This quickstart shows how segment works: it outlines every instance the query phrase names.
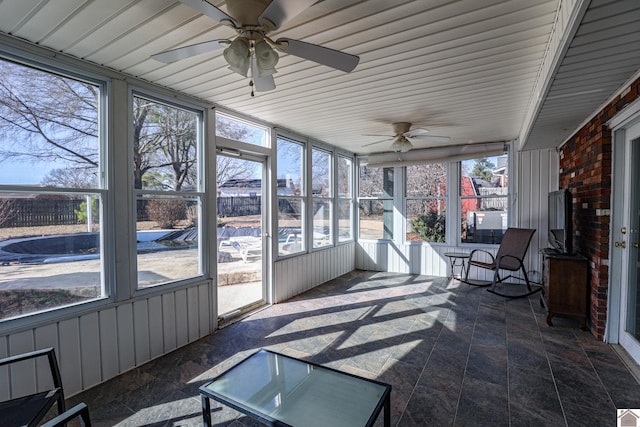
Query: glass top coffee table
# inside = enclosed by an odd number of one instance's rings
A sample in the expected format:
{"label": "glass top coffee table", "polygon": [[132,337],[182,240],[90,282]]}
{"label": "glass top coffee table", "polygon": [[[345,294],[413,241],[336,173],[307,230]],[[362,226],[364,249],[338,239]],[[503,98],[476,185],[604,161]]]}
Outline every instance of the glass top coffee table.
{"label": "glass top coffee table", "polygon": [[300,360],[267,350],[262,349],[242,361],[200,388],[205,426],[211,427],[210,397],[269,426],[338,427],[372,426],[384,407],[384,427],[390,426],[390,385]]}

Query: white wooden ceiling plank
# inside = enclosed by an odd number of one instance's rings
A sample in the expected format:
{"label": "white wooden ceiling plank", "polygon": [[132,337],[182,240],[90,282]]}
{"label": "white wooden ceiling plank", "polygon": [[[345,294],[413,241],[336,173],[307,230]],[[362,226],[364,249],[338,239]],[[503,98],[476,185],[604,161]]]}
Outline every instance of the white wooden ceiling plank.
{"label": "white wooden ceiling plank", "polygon": [[66,51],[78,41],[90,35],[93,31],[101,26],[105,25],[115,16],[130,7],[135,0],[112,0],[105,2],[88,2],[80,10],[65,21],[64,25],[47,35],[42,41],[44,45],[55,46],[57,50]]}
{"label": "white wooden ceiling plank", "polygon": [[[398,89],[402,87],[409,87],[412,91],[416,87],[444,90],[448,89],[447,82],[456,85],[462,82],[477,82],[484,77],[502,79],[510,74],[517,77],[536,67],[530,65],[538,60],[530,57],[504,60],[495,64],[497,67],[482,66],[477,68],[471,66],[466,70],[457,71],[444,68],[428,74],[428,70],[410,69],[399,70],[390,66],[385,70],[381,70],[377,73],[372,73],[368,78],[348,79],[341,85],[332,85],[333,89],[341,92],[330,98],[339,101],[351,98],[355,95],[360,96],[370,96],[377,94],[387,86]],[[293,108],[298,108],[298,104],[326,97],[326,87],[320,84],[316,85],[311,83],[305,86],[304,98],[290,101],[286,86],[280,89],[282,93],[278,93],[276,99],[283,99],[285,104]],[[245,102],[250,105],[251,100]]]}
{"label": "white wooden ceiling plank", "polygon": [[[281,115],[288,112],[302,113],[306,110],[313,111],[313,115],[321,119],[334,114],[334,109],[338,107],[342,110],[352,107],[357,109],[363,104],[378,104],[386,106],[396,100],[401,103],[406,103],[414,99],[426,106],[432,105],[443,109],[447,99],[462,100],[468,103],[476,97],[487,92],[496,93],[503,98],[522,86],[523,78],[502,79],[496,90],[496,82],[478,82],[467,87],[458,87],[456,92],[444,90],[439,92],[425,89],[418,85],[403,90],[396,88],[381,89],[374,98],[367,95],[349,97],[349,100],[332,100],[316,105],[313,101],[300,105],[294,109],[290,110],[283,105],[278,111]],[[531,72],[528,77],[532,83],[535,78],[535,73]]]}
{"label": "white wooden ceiling plank", "polygon": [[0,2],[0,31],[11,34],[20,29],[22,25],[30,19],[41,8],[47,3],[47,0],[21,0],[19,1],[4,1]]}
{"label": "white wooden ceiling plank", "polygon": [[54,2],[47,2],[37,9],[21,27],[12,33],[15,35],[39,44],[40,44],[47,34],[48,34],[61,26],[83,6],[87,0],[57,0]]}
{"label": "white wooden ceiling plank", "polygon": [[96,29],[90,34],[67,50],[67,53],[80,58],[85,58],[89,56],[118,39],[129,31],[145,22],[152,16],[172,6],[175,0],[140,0],[133,3],[127,8],[103,25]]}

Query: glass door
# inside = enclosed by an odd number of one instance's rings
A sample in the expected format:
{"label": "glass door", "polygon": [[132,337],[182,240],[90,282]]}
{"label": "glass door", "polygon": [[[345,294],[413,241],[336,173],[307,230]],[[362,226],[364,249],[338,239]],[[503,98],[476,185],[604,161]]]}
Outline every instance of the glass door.
{"label": "glass door", "polygon": [[640,262],[639,240],[640,218],[640,166],[640,123],[627,129],[626,146],[627,158],[625,178],[627,181],[625,185],[625,201],[624,214],[626,218],[625,225],[619,229],[621,237],[614,242],[614,247],[621,249],[623,269],[622,281],[620,325],[621,324],[620,343],[625,349],[636,361],[640,361],[640,276],[639,272]]}
{"label": "glass door", "polygon": [[265,292],[265,256],[267,248],[264,229],[264,221],[266,185],[263,175],[265,169],[263,161],[218,154],[216,178],[217,184],[217,266],[218,316],[223,321],[266,303]]}

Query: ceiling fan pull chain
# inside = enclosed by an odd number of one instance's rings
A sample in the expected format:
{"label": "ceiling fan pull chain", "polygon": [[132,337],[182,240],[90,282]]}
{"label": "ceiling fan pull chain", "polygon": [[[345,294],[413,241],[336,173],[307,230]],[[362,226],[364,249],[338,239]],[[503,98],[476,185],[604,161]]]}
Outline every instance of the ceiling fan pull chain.
{"label": "ceiling fan pull chain", "polygon": [[251,88],[251,97],[252,97],[256,96],[254,94],[254,89],[253,91],[254,84],[253,79],[250,79],[249,85]]}

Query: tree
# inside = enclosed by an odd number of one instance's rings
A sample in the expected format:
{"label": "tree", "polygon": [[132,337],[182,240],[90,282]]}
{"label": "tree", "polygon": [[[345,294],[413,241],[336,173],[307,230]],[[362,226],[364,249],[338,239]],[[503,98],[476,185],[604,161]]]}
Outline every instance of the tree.
{"label": "tree", "polygon": [[96,85],[64,77],[0,59],[0,161],[6,160],[64,165],[65,169],[78,166],[97,168],[99,156],[98,119],[98,107],[99,89]]}
{"label": "tree", "polygon": [[475,159],[475,163],[470,175],[472,177],[479,178],[484,180],[490,183],[492,178],[492,172],[495,168],[495,164],[489,160],[485,157],[481,158]]}
{"label": "tree", "polygon": [[[90,183],[84,178],[91,175],[97,177],[99,172],[100,147],[99,112],[101,94],[99,85],[71,78],[4,60],[0,60],[0,160],[54,166],[42,183],[46,185],[74,187]],[[192,112],[134,96],[133,138],[134,178],[136,188],[142,188],[144,174],[155,170],[154,185],[179,190],[184,186],[196,182],[195,164],[197,145],[197,115]],[[82,179],[70,179],[74,174]],[[66,172],[70,177],[63,177]]]}
{"label": "tree", "polygon": [[[144,183],[152,183],[151,189],[160,189],[180,191],[185,184],[195,185],[196,174],[190,173],[191,169],[195,169],[197,157],[197,117],[195,113],[139,97],[134,97],[134,113],[133,136],[134,152],[134,188],[148,188]],[[149,172],[153,172],[153,177],[145,177]]]}
{"label": "tree", "polygon": [[98,185],[97,177],[94,168],[78,166],[74,168],[56,168],[51,170],[42,178],[41,183],[42,185],[49,186],[71,188],[96,188]]}

